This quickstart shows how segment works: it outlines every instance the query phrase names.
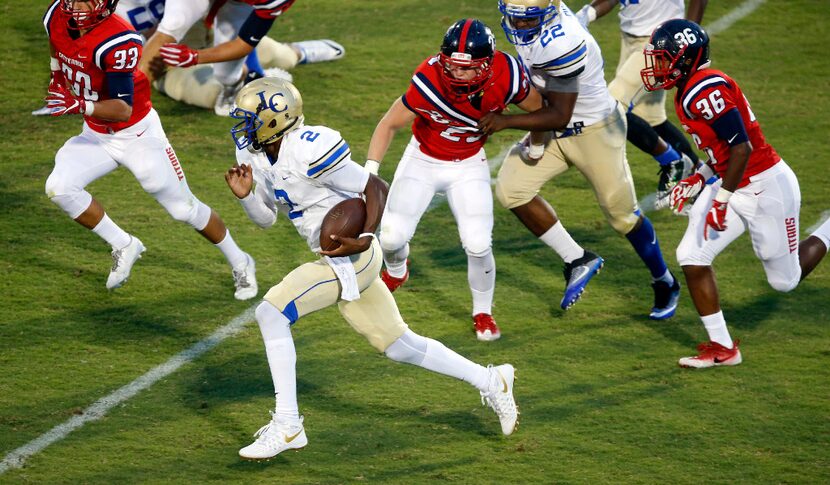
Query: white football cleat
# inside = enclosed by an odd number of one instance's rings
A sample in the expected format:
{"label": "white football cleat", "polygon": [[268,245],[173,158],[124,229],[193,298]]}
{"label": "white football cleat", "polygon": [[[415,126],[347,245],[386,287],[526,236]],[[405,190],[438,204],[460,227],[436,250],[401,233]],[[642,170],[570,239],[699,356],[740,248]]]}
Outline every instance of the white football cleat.
{"label": "white football cleat", "polygon": [[137,237],[131,236],[130,243],[125,247],[121,249],[113,249],[112,253],[112,266],[106,284],[107,289],[112,290],[123,286],[127,281],[130,275],[131,269],[135,262],[141,258],[141,254],[145,251],[145,247]]}
{"label": "white football cleat", "polygon": [[490,392],[481,392],[482,404],[491,407],[499,418],[503,434],[508,435],[512,434],[518,425],[518,408],[513,395],[513,390],[515,370],[511,364],[504,364],[496,367],[488,366],[491,376],[491,382],[496,383],[496,387]]}
{"label": "white football cleat", "polygon": [[278,67],[271,67],[273,68],[264,69],[264,73],[265,77],[272,77],[281,79],[285,80],[289,82],[293,82],[293,75],[289,72],[285,70]]}
{"label": "white football cleat", "polygon": [[231,111],[234,107],[234,103],[236,95],[243,86],[244,84],[244,79],[243,79],[233,85],[227,86],[228,85],[223,86],[218,95],[215,102],[214,109],[215,114],[225,117],[229,117]]}
{"label": "white football cleat", "polygon": [[254,434],[255,442],[239,450],[240,457],[249,460],[269,460],[283,451],[291,449],[299,449],[305,447],[308,443],[307,437],[304,430],[302,416],[294,422],[280,421],[272,411],[272,418],[270,422],[261,428]]}
{"label": "white football cleat", "polygon": [[300,52],[300,58],[297,64],[306,64],[337,60],[345,56],[345,48],[340,44],[328,39],[321,39],[319,40],[314,40],[291,43],[290,45]]}
{"label": "white football cleat", "polygon": [[234,281],[235,289],[234,297],[238,300],[247,300],[255,297],[258,291],[258,287],[256,279],[256,275],[255,262],[251,256],[246,253],[246,261],[244,265],[233,269],[232,273]]}

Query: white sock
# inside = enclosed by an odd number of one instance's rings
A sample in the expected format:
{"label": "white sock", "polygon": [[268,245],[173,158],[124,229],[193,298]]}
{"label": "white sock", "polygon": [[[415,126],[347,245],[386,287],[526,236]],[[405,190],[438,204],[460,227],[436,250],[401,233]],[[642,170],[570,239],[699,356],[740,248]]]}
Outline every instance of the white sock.
{"label": "white sock", "polygon": [[480,313],[492,314],[492,305],[495,285],[496,273],[495,261],[491,250],[485,256],[472,256],[468,255],[468,280],[471,290],[473,305],[473,316]]}
{"label": "white sock", "polygon": [[652,278],[654,282],[661,281],[666,282],[669,286],[673,285],[674,281],[674,277],[668,269],[666,271],[661,277],[657,278]]}
{"label": "white sock", "polygon": [[440,374],[451,376],[469,383],[481,391],[486,392],[490,389],[491,377],[488,369],[465,358],[435,340],[421,336],[407,329],[405,333],[388,347],[385,351],[386,356],[398,362],[413,364]]}
{"label": "white sock", "polygon": [[111,220],[106,213],[101,220],[92,230],[92,231],[107,242],[115,249],[122,249],[131,243],[131,236]]}
{"label": "white sock", "polygon": [[830,248],[830,219],[829,219],[810,235],[817,237],[822,241],[826,248]]}
{"label": "white sock", "polygon": [[246,253],[243,252],[235,242],[230,233],[227,229],[225,236],[220,242],[215,244],[215,245],[223,254],[232,268],[237,268],[246,264],[247,262]]}
{"label": "white sock", "polygon": [[557,221],[551,228],[538,238],[550,247],[563,259],[565,263],[569,263],[583,256],[585,252],[583,248],[579,246],[566,230],[560,221]]}
{"label": "white sock", "polygon": [[268,362],[276,395],[276,415],[283,420],[299,420],[296,386],[296,352],[290,329],[290,322],[281,312],[268,302],[263,302],[256,308],[256,318],[263,337]]}
{"label": "white sock", "polygon": [[709,336],[709,340],[720,344],[729,349],[733,348],[733,342],[728,331],[722,311],[720,311],[714,314],[700,317]]}
{"label": "white sock", "polygon": [[395,251],[383,251],[383,258],[388,274],[396,278],[403,278],[406,273],[407,268],[406,266],[406,262],[409,252],[409,244],[407,243],[401,248]]}

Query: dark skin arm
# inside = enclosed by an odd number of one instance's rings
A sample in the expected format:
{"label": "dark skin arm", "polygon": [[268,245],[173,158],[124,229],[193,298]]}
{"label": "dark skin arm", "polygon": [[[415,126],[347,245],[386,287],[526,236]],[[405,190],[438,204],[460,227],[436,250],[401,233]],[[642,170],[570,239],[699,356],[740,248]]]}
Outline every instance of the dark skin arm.
{"label": "dark skin arm", "polygon": [[699,24],[701,23],[708,0],[690,0],[687,10],[686,17],[687,19]]}
{"label": "dark skin arm", "polygon": [[[380,222],[385,205],[388,192],[388,185],[381,179],[374,175],[370,175],[366,187],[363,192],[366,204],[366,221],[363,228],[362,233],[374,233]],[[331,239],[341,244],[336,249],[329,251],[321,251],[319,254],[332,257],[347,256],[360,253],[366,251],[370,247],[373,237],[365,236],[359,239],[332,235]]]}
{"label": "dark skin arm", "polygon": [[741,181],[752,150],[751,143],[749,141],[730,147],[730,156],[728,162],[727,171],[723,178],[722,188],[731,192],[735,191]]}
{"label": "dark skin arm", "polygon": [[487,135],[509,128],[530,131],[562,130],[567,126],[571,119],[578,95],[577,93],[544,92],[543,95],[548,105],[531,113],[511,115],[488,113],[479,121],[478,128]]}

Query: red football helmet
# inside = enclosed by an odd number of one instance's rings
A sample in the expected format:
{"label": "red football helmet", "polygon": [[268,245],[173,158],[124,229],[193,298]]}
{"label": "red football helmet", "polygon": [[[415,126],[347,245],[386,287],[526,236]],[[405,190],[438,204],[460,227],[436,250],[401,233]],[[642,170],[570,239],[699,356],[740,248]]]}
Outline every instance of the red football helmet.
{"label": "red football helmet", "polygon": [[[440,61],[443,68],[441,72],[443,81],[458,95],[467,96],[477,93],[485,88],[486,82],[492,75],[491,66],[495,50],[495,40],[489,28],[482,21],[475,19],[462,19],[453,24],[447,32],[444,38],[439,55]],[[458,79],[452,74],[452,69],[458,67],[476,69],[476,75],[470,79]]]}
{"label": "red football helmet", "polygon": [[[118,0],[90,0],[86,1],[68,0],[61,0],[61,9],[74,20],[74,27],[84,30],[90,29],[101,22],[115,11]],[[87,4],[88,8],[76,8],[75,3],[80,4]]]}

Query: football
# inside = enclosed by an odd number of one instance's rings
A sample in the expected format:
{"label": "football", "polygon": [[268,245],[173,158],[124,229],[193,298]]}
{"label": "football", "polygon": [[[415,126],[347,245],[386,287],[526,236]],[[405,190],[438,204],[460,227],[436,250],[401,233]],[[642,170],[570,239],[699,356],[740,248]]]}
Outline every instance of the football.
{"label": "football", "polygon": [[363,230],[366,218],[366,208],[365,203],[362,198],[357,197],[344,200],[332,207],[325,216],[322,222],[320,232],[320,246],[322,250],[327,251],[336,249],[340,244],[332,240],[329,236],[334,235],[356,238]]}

